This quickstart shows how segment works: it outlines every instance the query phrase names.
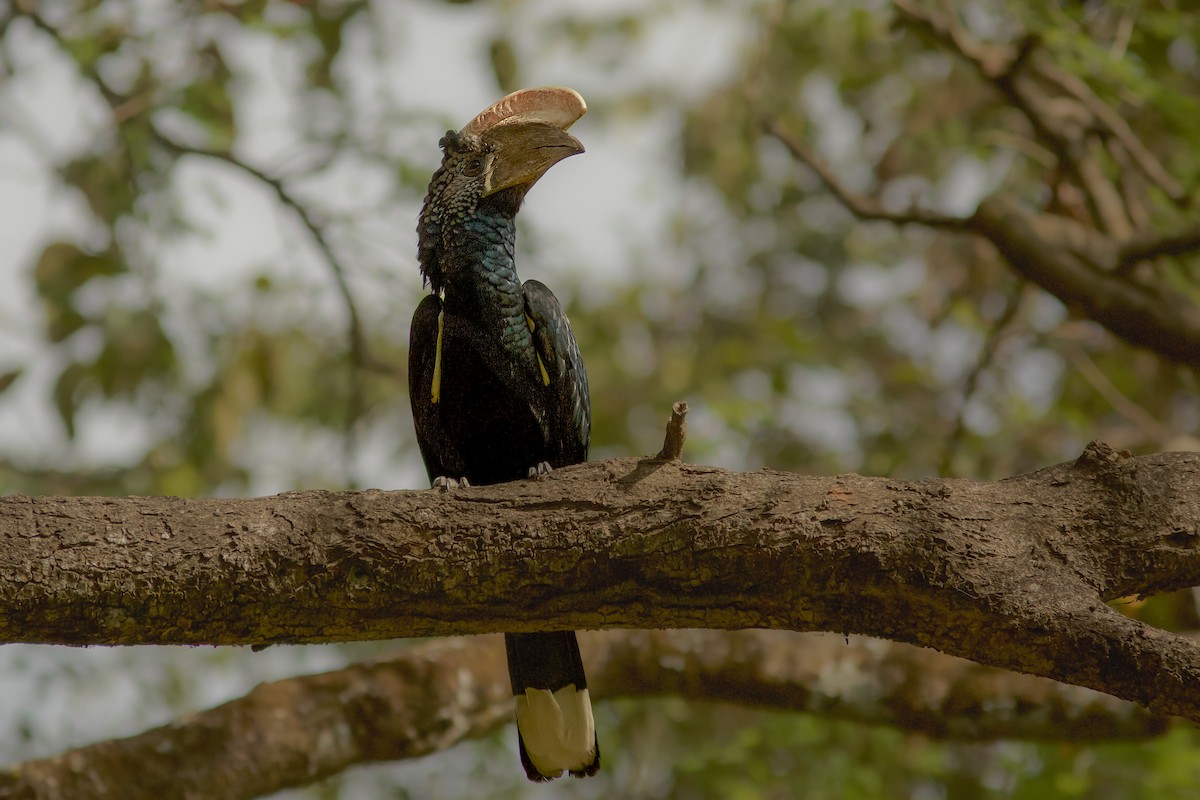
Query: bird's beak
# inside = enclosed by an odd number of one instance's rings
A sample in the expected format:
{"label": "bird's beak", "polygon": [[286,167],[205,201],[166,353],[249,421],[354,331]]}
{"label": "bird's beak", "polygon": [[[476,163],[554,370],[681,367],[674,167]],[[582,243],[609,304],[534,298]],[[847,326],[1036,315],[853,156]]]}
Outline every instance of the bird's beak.
{"label": "bird's beak", "polygon": [[484,197],[514,186],[530,187],[549,169],[563,159],[584,152],[584,147],[576,138],[559,126],[541,121],[510,121],[487,130],[481,137],[494,146],[491,169],[485,180]]}

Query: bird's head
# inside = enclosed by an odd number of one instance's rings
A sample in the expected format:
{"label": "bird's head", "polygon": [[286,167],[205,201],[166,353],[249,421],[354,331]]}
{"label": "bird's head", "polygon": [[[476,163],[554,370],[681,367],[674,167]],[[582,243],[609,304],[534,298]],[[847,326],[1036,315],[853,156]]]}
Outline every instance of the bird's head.
{"label": "bird's head", "polygon": [[431,179],[418,227],[420,269],[436,293],[441,289],[442,279],[440,263],[443,233],[456,219],[464,219],[474,213],[481,202],[490,201],[515,213],[525,194],[542,175],[559,161],[584,151],[582,144],[566,130],[586,112],[586,103],[576,91],[564,87],[544,87],[517,91],[504,97],[481,112],[458,132],[448,131],[440,143],[443,153],[442,163]]}

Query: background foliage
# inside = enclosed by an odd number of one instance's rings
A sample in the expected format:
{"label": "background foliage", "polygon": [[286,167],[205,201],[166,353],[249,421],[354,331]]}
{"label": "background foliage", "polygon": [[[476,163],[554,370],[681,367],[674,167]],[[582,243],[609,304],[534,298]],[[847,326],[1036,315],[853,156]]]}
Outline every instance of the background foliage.
{"label": "background foliage", "polygon": [[[806,137],[849,186],[901,209],[912,202],[963,215],[996,186],[1047,207],[1058,199],[1052,164],[1001,97],[951,54],[900,28],[886,2],[557,3],[514,0],[497,4],[156,0],[9,0],[0,4],[0,281],[0,489],[8,493],[227,495],[322,487],[416,488],[424,482],[404,398],[407,321],[420,296],[413,226],[440,137],[503,92],[529,84],[572,84],[592,108],[577,130],[590,153],[557,169],[534,191],[522,220],[522,274],[545,279],[567,303],[592,376],[593,458],[656,451],[671,400],[693,404],[689,458],[730,467],[993,479],[1076,456],[1090,438],[1139,452],[1200,447],[1196,373],[1123,343],[1015,275],[990,247],[970,238],[858,222],[760,126],[767,117]],[[1200,740],[1188,729],[1139,745],[960,744],[809,718],[663,700],[605,704],[598,709],[608,764],[600,779],[557,787],[573,796],[930,798],[1187,797],[1200,781]],[[264,653],[154,649],[83,651],[9,646],[0,651],[0,758],[11,762],[140,728],[238,694],[260,679],[336,665],[376,649],[366,646],[272,649]],[[1200,178],[1200,20],[1172,0],[1025,4],[973,0],[956,5],[967,27],[981,39],[1010,43],[1026,32],[1113,105],[1194,197]],[[498,796],[525,796],[511,733],[418,763],[359,772],[287,797],[456,797],[488,784]],[[1191,593],[1125,607],[1169,628],[1197,625]],[[1160,279],[1200,303],[1200,260],[1164,260]],[[1187,221],[1189,212],[1159,198],[1146,212],[1163,229]]]}

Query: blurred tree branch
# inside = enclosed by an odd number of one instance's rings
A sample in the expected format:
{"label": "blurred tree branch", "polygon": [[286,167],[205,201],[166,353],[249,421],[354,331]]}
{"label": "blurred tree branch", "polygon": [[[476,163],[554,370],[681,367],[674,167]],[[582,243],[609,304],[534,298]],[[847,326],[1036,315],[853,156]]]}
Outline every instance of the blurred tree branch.
{"label": "blurred tree branch", "polygon": [[990,367],[1001,345],[1019,315],[1025,295],[1025,282],[1019,282],[1006,299],[1004,310],[992,324],[991,330],[981,347],[974,365],[964,379],[961,400],[952,431],[940,461],[938,474],[944,478],[954,475],[953,462],[968,430],[967,419],[968,408],[976,395],[981,377]]}
{"label": "blurred tree branch", "polygon": [[967,232],[971,230],[970,220],[914,206],[902,211],[892,211],[884,208],[877,198],[860,194],[851,190],[840,181],[831,167],[827,164],[801,139],[795,136],[776,120],[765,117],[762,122],[764,129],[781,142],[796,160],[804,164],[814,172],[825,186],[847,210],[862,221],[879,221],[902,225],[914,224],[940,230]]}
{"label": "blurred tree branch", "polygon": [[1190,196],[1135,134],[1127,122],[1083,81],[1055,64],[1034,36],[1026,36],[1014,45],[982,43],[962,27],[952,4],[943,4],[945,13],[926,12],[915,0],[892,0],[900,23],[965,60],[1026,119],[1038,143],[1055,156],[1061,179],[1072,181],[1087,201],[1072,217],[1033,209],[1000,192],[985,198],[972,216],[960,217],[915,207],[902,211],[889,211],[875,197],[854,192],[804,142],[775,118],[763,118],[761,126],[818,176],[824,185],[856,218],[980,236],[990,242],[1016,272],[1124,340],[1193,367],[1200,367],[1200,308],[1157,276],[1136,273],[1136,265],[1165,256],[1182,257],[1200,252],[1200,232],[1195,228],[1165,232],[1141,230],[1145,223],[1144,200],[1128,181],[1120,185],[1100,166],[1107,159],[1136,171],[1178,206],[1185,206]]}
{"label": "blurred tree branch", "polygon": [[[238,158],[229,150],[209,150],[177,142],[153,128],[151,132],[155,140],[169,151],[179,155],[200,157],[218,161],[232,166],[268,187],[276,196],[281,204],[293,212],[309,235],[333,276],[348,314],[349,351],[354,365],[391,375],[394,370],[372,358],[369,352],[360,313],[347,279],[347,269],[336,254],[325,230],[312,211],[286,187],[285,182]],[[351,416],[356,416],[361,409],[361,387],[357,379],[353,393],[355,408]]]}
{"label": "blurred tree branch", "polygon": [[[25,18],[36,29],[48,37],[88,84],[92,86],[110,109],[117,142],[124,149],[128,183],[137,184],[140,171],[167,170],[135,156],[132,141],[145,148],[147,138],[175,159],[181,156],[202,157],[232,166],[269,189],[286,209],[294,215],[310,238],[317,252],[333,279],[347,314],[346,331],[350,361],[348,376],[348,405],[343,428],[346,453],[352,451],[354,444],[354,426],[361,416],[366,405],[362,369],[391,375],[395,370],[371,356],[359,307],[348,281],[349,270],[332,245],[329,232],[316,213],[288,187],[286,179],[271,174],[236,156],[230,147],[206,148],[182,142],[164,134],[152,118],[157,106],[170,91],[161,77],[148,70],[143,81],[132,92],[124,93],[113,88],[100,71],[95,46],[82,47],[43,15],[35,2],[16,2],[11,19]],[[356,13],[362,4],[342,8],[343,19]],[[219,4],[206,11],[219,12],[223,10]]]}
{"label": "blurred tree branch", "polygon": [[1121,250],[1118,263],[1118,271],[1125,271],[1142,261],[1152,260],[1164,256],[1181,256],[1200,252],[1200,226],[1173,235],[1151,236],[1128,242]]}
{"label": "blurred tree branch", "polygon": [[[418,644],[392,657],[331,672],[260,685],[244,697],[132,737],[102,742],[0,770],[0,798],[28,793],[43,800],[106,798],[109,787],[121,784],[125,800],[164,800],[189,797],[249,798],[314,781],[362,763],[417,758],[495,730],[512,719],[512,700],[500,637],[490,636]],[[894,726],[925,734],[973,741],[1007,737],[1097,741],[1145,738],[1163,733],[1168,722],[1128,703],[1084,689],[985,667],[928,650],[862,638],[769,631],[690,631],[594,631],[581,636],[592,691],[601,698],[671,694],[688,698],[817,713],[827,717]]]}

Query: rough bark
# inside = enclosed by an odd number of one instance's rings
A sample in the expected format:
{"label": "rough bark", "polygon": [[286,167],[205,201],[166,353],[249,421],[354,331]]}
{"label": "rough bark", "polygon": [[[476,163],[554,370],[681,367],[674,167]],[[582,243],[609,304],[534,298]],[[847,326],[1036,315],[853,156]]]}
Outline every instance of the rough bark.
{"label": "rough bark", "polygon": [[856,476],[815,477],[769,472],[743,474],[673,461],[621,459],[562,469],[545,479],[449,492],[308,492],[245,500],[149,498],[0,498],[0,641],[74,644],[319,642],[562,628],[766,628],[857,633],[924,645],[975,661],[1097,689],[1145,705],[1153,711],[1200,721],[1200,644],[1121,616],[1105,600],[1200,584],[1200,453],[1170,453],[1134,458],[1097,443],[1076,461],[992,484],[958,480],[897,481]]}
{"label": "rough bark", "polygon": [[[485,636],[416,645],[379,662],[261,685],[244,697],[136,736],[87,746],[51,758],[27,762],[0,773],[0,798],[87,800],[119,796],[126,800],[190,800],[194,798],[249,798],[330,776],[358,763],[419,757],[496,729],[512,718],[512,703],[500,636]],[[623,631],[583,634],[581,641],[595,698],[661,694],[819,713],[831,717],[896,726],[933,735],[969,739],[1005,737],[1094,740],[1156,736],[1167,723],[1128,703],[1081,688],[989,668],[922,649],[875,640],[771,631]]]}

